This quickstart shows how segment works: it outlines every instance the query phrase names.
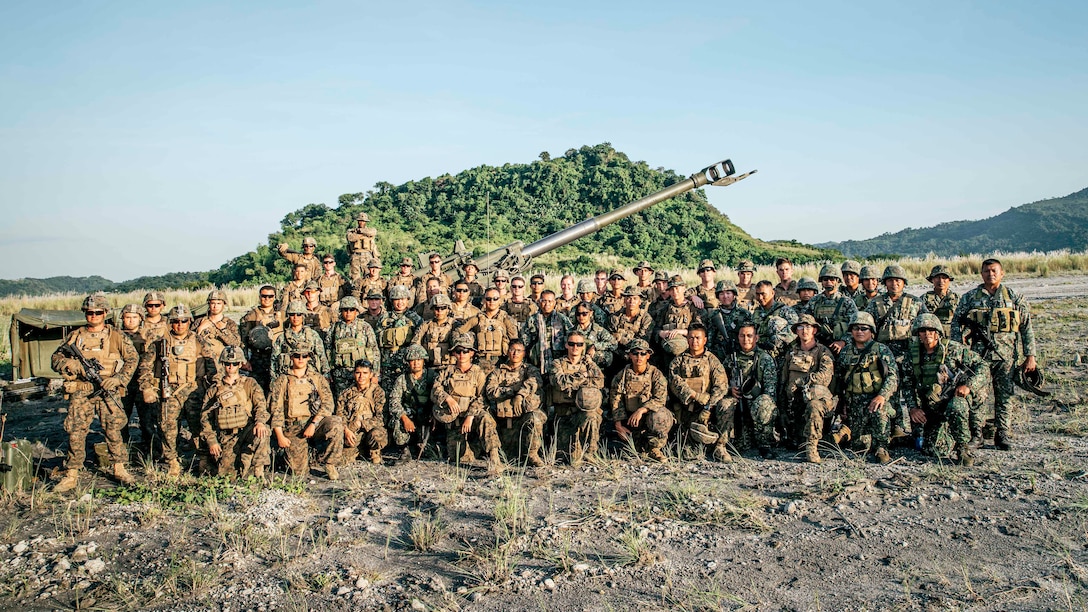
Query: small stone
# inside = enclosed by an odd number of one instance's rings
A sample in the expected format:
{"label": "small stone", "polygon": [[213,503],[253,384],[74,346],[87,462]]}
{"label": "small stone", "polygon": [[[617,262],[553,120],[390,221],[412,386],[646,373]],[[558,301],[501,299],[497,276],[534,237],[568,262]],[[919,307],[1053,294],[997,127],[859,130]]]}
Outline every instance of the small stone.
{"label": "small stone", "polygon": [[71,563],[66,558],[62,558],[54,565],[54,572],[59,573],[67,572],[71,567]]}
{"label": "small stone", "polygon": [[576,572],[587,572],[590,568],[589,564],[585,563],[579,563],[574,565],[572,569]]}
{"label": "small stone", "polygon": [[553,579],[547,577],[543,583],[544,588],[549,591],[555,591],[557,587]]}
{"label": "small stone", "polygon": [[83,567],[92,576],[101,572],[106,568],[106,564],[100,557],[86,562]]}
{"label": "small stone", "polygon": [[84,493],[86,494],[82,495],[78,501],[80,503],[84,503],[91,502],[93,498],[91,494],[89,493]]}
{"label": "small stone", "polygon": [[461,586],[456,589],[456,593],[463,595],[467,593],[468,593],[468,588],[464,586]]}
{"label": "small stone", "polygon": [[344,521],[351,517],[354,513],[354,508],[350,507],[346,507],[341,509],[337,513],[337,519],[340,521]]}
{"label": "small stone", "polygon": [[785,510],[786,515],[792,515],[797,514],[800,510],[800,504],[796,501],[791,501],[786,505]]}
{"label": "small stone", "polygon": [[471,601],[476,602],[480,601],[483,597],[483,593],[478,591],[472,594],[470,598]]}
{"label": "small stone", "polygon": [[347,595],[352,592],[352,588],[347,586],[342,586],[337,590],[336,595],[342,597]]}
{"label": "small stone", "polygon": [[412,599],[411,604],[411,609],[415,611],[422,612],[426,611],[426,606],[420,600],[416,599]]}
{"label": "small stone", "polygon": [[13,554],[20,554],[24,552],[28,549],[28,544],[25,540],[18,542],[12,549]]}
{"label": "small stone", "polygon": [[369,588],[370,584],[368,579],[364,577],[360,577],[355,584],[356,589],[364,589]]}

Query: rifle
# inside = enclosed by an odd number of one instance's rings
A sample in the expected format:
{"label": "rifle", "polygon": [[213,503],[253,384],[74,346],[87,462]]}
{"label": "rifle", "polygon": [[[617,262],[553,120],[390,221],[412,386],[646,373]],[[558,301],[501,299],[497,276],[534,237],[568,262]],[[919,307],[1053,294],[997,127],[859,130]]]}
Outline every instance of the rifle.
{"label": "rifle", "polygon": [[169,347],[167,338],[164,336],[159,342],[159,360],[162,365],[162,373],[160,381],[160,395],[163,400],[171,398],[172,394],[168,381],[170,373],[169,360],[168,354]]}
{"label": "rifle", "polygon": [[962,326],[966,327],[971,333],[971,347],[977,343],[982,349],[979,353],[981,357],[988,360],[995,355],[999,361],[1004,361],[997,349],[997,345],[995,340],[987,327],[980,324],[965,313],[959,317],[958,322]]}
{"label": "rifle", "polygon": [[89,359],[84,356],[78,347],[71,343],[63,343],[59,348],[62,355],[69,358],[74,359],[79,362],[82,367],[84,372],[84,376],[95,388],[89,397],[94,398],[102,397],[111,401],[118,407],[123,407],[119,399],[112,393],[103,386],[103,379],[101,375],[102,365],[96,358]]}
{"label": "rifle", "polygon": [[308,396],[307,402],[310,413],[310,417],[304,425],[302,430],[304,430],[314,423],[315,418],[320,411],[321,403],[321,398],[316,386],[314,386]]}
{"label": "rifle", "polygon": [[936,405],[951,399],[958,387],[965,384],[974,375],[974,371],[966,367],[959,369],[953,373],[947,365],[941,364],[939,372],[939,378],[943,377],[947,382],[942,385],[939,399],[930,405]]}
{"label": "rifle", "polygon": [[417,461],[421,459],[423,453],[424,453],[430,438],[433,427],[433,423],[431,419],[427,419],[424,424],[420,426],[420,441],[418,445],[419,450],[416,457]]}

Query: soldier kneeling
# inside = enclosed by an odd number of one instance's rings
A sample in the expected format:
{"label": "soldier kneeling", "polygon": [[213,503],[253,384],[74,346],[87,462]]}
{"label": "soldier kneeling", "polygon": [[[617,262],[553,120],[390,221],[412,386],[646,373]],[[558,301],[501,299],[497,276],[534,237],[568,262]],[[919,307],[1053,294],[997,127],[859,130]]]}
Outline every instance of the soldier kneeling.
{"label": "soldier kneeling", "polygon": [[279,447],[286,450],[288,466],[293,474],[305,477],[309,475],[309,446],[325,443],[325,449],[320,458],[329,480],[337,480],[339,476],[336,466],[341,462],[344,438],[342,420],[333,414],[333,401],[330,387],[324,376],[307,368],[313,348],[307,340],[300,340],[295,344],[289,357],[290,365],[288,370],[273,381],[269,396],[272,428]]}
{"label": "soldier kneeling", "polygon": [[623,440],[633,442],[637,451],[645,450],[650,458],[657,461],[665,461],[666,457],[662,450],[667,444],[669,434],[676,422],[666,404],[668,396],[668,382],[664,374],[648,362],[653,352],[647,341],[638,337],[628,343],[629,364],[617,375],[612,384],[610,396],[611,411],[617,433]]}
{"label": "soldier kneeling", "polygon": [[369,452],[369,460],[376,465],[382,463],[382,450],[388,443],[388,436],[385,426],[385,394],[376,382],[372,363],[364,358],[355,362],[353,371],[354,385],[341,393],[338,400],[337,415],[344,424],[344,460],[348,462],[353,461],[359,456],[360,448],[366,448]]}
{"label": "soldier kneeling", "polygon": [[825,418],[830,416],[835,404],[829,388],[834,378],[834,357],[830,349],[816,341],[817,323],[813,315],[805,314],[791,327],[797,339],[786,348],[780,373],[782,418],[787,438],[797,444],[804,443],[808,462],[821,463],[817,445],[823,436]]}
{"label": "soldier kneeling", "polygon": [[488,375],[484,393],[496,420],[501,441],[507,457],[525,457],[529,464],[537,467],[545,465],[540,453],[543,442],[543,432],[547,416],[541,409],[541,391],[543,384],[541,376],[537,368],[525,362],[526,348],[522,340],[514,339],[509,344],[506,362],[501,364]]}
{"label": "soldier kneeling", "polygon": [[498,473],[503,467],[499,452],[500,444],[494,419],[484,408],[483,397],[485,374],[478,365],[473,364],[474,340],[472,334],[460,334],[455,337],[450,350],[456,362],[441,371],[432,389],[433,412],[435,420],[447,426],[447,448],[450,461],[464,463],[475,460],[473,446],[487,454],[489,473]]}
{"label": "soldier kneeling", "polygon": [[745,321],[737,326],[736,350],[725,357],[728,367],[729,395],[722,400],[716,412],[716,428],[722,434],[714,448],[713,458],[723,462],[731,461],[725,446],[730,431],[735,431],[743,444],[737,445],[747,449],[748,440],[754,442],[761,457],[765,459],[772,457],[771,447],[774,442],[775,403],[777,376],[774,359],[765,350],[757,348],[758,338],[755,322]]}
{"label": "soldier kneeling", "polygon": [[261,479],[270,456],[269,438],[271,433],[268,424],[270,418],[264,394],[255,378],[240,376],[240,368],[246,361],[241,348],[229,346],[222,351],[218,360],[224,370],[216,377],[205,394],[201,412],[202,437],[207,445],[208,453],[217,462],[217,475],[233,478],[240,472],[243,478],[252,475]]}

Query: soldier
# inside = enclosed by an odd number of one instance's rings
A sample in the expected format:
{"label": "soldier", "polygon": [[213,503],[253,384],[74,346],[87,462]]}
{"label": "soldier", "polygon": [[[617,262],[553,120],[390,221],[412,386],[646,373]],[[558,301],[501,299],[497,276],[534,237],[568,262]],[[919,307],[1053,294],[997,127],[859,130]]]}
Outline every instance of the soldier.
{"label": "soldier", "polygon": [[590,304],[594,314],[593,318],[596,323],[603,326],[608,323],[608,315],[596,302],[598,296],[593,280],[587,279],[579,282],[577,288],[579,300]]}
{"label": "soldier", "polygon": [[343,423],[344,447],[344,462],[354,462],[359,455],[361,447],[367,449],[370,462],[374,464],[382,464],[382,450],[388,445],[388,436],[385,423],[385,412],[386,396],[377,382],[378,376],[371,361],[367,359],[359,359],[354,365],[352,372],[354,384],[339,394],[335,414]]}
{"label": "soldier", "polygon": [[417,314],[408,309],[411,301],[411,292],[405,285],[393,285],[390,290],[392,309],[380,318],[375,329],[382,356],[381,373],[383,389],[391,389],[394,378],[401,372],[403,365],[400,350],[409,344],[411,339],[422,322]]}
{"label": "soldier", "polygon": [[847,328],[857,310],[856,305],[852,298],[840,291],[841,271],[829,263],[821,268],[818,278],[824,291],[812,299],[809,310],[817,325],[816,339],[836,354],[845,347],[848,336]]}
{"label": "soldier", "polygon": [[143,301],[144,308],[146,312],[143,322],[143,334],[146,341],[150,342],[161,337],[167,332],[169,327],[167,318],[163,314],[163,309],[165,306],[165,297],[163,293],[158,291],[152,291],[145,294]]}
{"label": "soldier", "polygon": [[576,306],[572,330],[581,333],[585,340],[585,356],[596,364],[602,371],[611,366],[617,344],[611,333],[585,312],[591,312],[591,306],[584,302]]}
{"label": "soldier", "polygon": [[465,262],[462,266],[463,275],[463,279],[469,289],[469,298],[474,300],[482,297],[485,289],[481,283],[477,279],[479,269],[478,265],[475,261],[470,259]]}
{"label": "soldier", "polygon": [[316,248],[316,242],[314,238],[308,236],[303,239],[302,246],[303,252],[300,253],[290,250],[288,243],[281,243],[277,246],[277,250],[282,257],[292,264],[304,264],[309,274],[307,280],[312,279],[316,279],[321,273],[321,262],[315,254]]}
{"label": "soldier", "polygon": [[388,282],[380,275],[382,265],[380,261],[376,259],[371,259],[366,265],[365,276],[361,278],[353,278],[353,295],[361,301],[366,299],[371,293],[376,292],[380,295],[380,299],[384,300],[387,289]]}
{"label": "soldier", "polygon": [[737,301],[738,291],[733,281],[723,280],[717,283],[716,289],[719,306],[708,313],[708,329],[710,333],[709,345],[711,352],[721,359],[736,350],[738,325],[752,320],[750,311],[738,305]]}
{"label": "soldier", "polygon": [[860,282],[862,289],[854,298],[858,310],[861,311],[865,309],[869,302],[875,299],[879,296],[880,276],[878,269],[872,266],[863,266],[859,275]]}
{"label": "soldier", "polygon": [[675,356],[687,350],[683,337],[687,335],[687,330],[695,324],[703,325],[703,313],[685,296],[686,285],[679,275],[674,275],[668,283],[670,302],[660,310],[654,326],[659,344],[666,349],[667,354]]}
{"label": "soldier", "polygon": [[797,292],[797,281],[792,280],[792,263],[789,258],[784,257],[780,257],[775,260],[776,273],[780,280],[778,284],[774,286],[775,298],[790,306],[794,305],[799,300],[799,296]]}
{"label": "soldier", "polygon": [[756,269],[754,264],[749,260],[742,260],[735,269],[738,276],[737,287],[737,302],[740,307],[750,310],[754,309],[755,305],[752,282]]}
{"label": "soldier", "polygon": [[856,441],[855,447],[867,453],[872,452],[877,462],[884,464],[891,460],[887,450],[892,409],[886,404],[898,389],[898,374],[894,356],[886,346],[874,340],[875,321],[869,312],[859,312],[848,327],[852,340],[839,354],[835,365],[836,387],[841,394],[848,424]]}
{"label": "soldier", "polygon": [[943,325],[943,332],[944,338],[948,339],[951,331],[952,319],[960,299],[959,295],[954,292],[950,291],[950,284],[954,279],[946,265],[935,265],[927,278],[933,285],[933,290],[926,292],[921,298],[928,311],[936,315]]}
{"label": "soldier", "polygon": [[861,264],[853,260],[848,260],[843,262],[840,269],[842,282],[838,292],[854,301],[857,307],[857,298],[864,293],[860,286],[860,280]]}
{"label": "soldier", "polygon": [[663,462],[667,459],[663,451],[668,441],[668,437],[676,422],[675,417],[667,408],[668,382],[664,374],[649,362],[652,351],[647,340],[643,338],[635,338],[630,341],[627,352],[629,363],[613,380],[609,397],[611,414],[617,434],[622,440],[632,443],[637,452],[645,451],[652,460]]}
{"label": "soldier", "polygon": [[943,337],[943,323],[933,314],[921,314],[914,320],[913,327],[918,339],[911,341],[908,350],[908,361],[903,368],[902,394],[909,409],[911,422],[923,428],[925,450],[932,452],[935,447],[940,426],[946,422],[954,444],[954,458],[960,465],[971,466],[975,462],[970,440],[969,415],[973,404],[979,404],[989,383],[987,370],[981,357],[962,344]]}
{"label": "soldier", "polygon": [[474,335],[479,363],[485,373],[489,373],[508,349],[509,341],[518,337],[517,323],[504,311],[499,309],[501,297],[498,288],[489,288],[485,293],[483,300],[483,311],[468,319],[457,328],[456,334],[470,333]]}
{"label": "soldier", "polygon": [[372,289],[366,296],[366,310],[362,313],[361,318],[376,331],[379,322],[386,312],[384,306],[384,295],[377,291]]}
{"label": "soldier", "polygon": [[290,358],[291,353],[299,351],[299,346],[304,342],[312,353],[307,363],[319,374],[323,375],[328,373],[330,369],[326,352],[321,338],[317,331],[305,325],[306,307],[301,301],[292,301],[287,308],[287,324],[282,335],[275,339],[273,346],[271,375],[273,379],[280,375],[284,374],[294,365]]}
{"label": "soldier", "polygon": [[[746,321],[738,325],[736,351],[727,355],[723,365],[726,369],[729,382],[729,396],[722,400],[715,414],[717,430],[720,434],[712,456],[725,463],[730,460],[725,445],[731,433],[735,432],[739,443],[737,447],[741,450],[748,447],[749,441],[754,443],[761,457],[765,459],[771,457],[774,440],[776,409],[777,370],[773,358],[764,350],[757,348],[757,331],[754,322]],[[787,421],[787,447],[797,449],[796,436],[790,436]]]}
{"label": "soldier", "polygon": [[697,273],[701,281],[694,289],[694,294],[700,298],[704,304],[703,309],[709,310],[718,307],[718,300],[716,296],[716,268],[712,260],[705,259],[700,262]]}
{"label": "soldier", "polygon": [[655,297],[653,301],[646,305],[647,312],[651,317],[651,319],[656,320],[662,310],[667,307],[671,300],[668,288],[668,284],[670,276],[666,271],[657,271],[655,274],[653,284],[655,292]]}
{"label": "soldier", "polygon": [[573,325],[569,318],[556,310],[556,300],[555,293],[550,290],[544,290],[539,301],[540,311],[532,316],[527,323],[525,333],[526,344],[529,348],[530,359],[532,363],[546,366],[553,356],[563,351],[563,344]]}
{"label": "soldier", "polygon": [[[467,281],[463,280],[453,282],[453,298],[450,304],[450,318],[454,321],[455,325],[459,325],[480,313],[480,309],[473,305],[470,300],[473,296],[473,289]],[[484,293],[481,291],[480,296]]]}
{"label": "soldier", "polygon": [[339,479],[337,467],[342,461],[344,437],[342,420],[333,414],[333,396],[327,380],[309,365],[310,357],[320,351],[320,347],[311,344],[306,340],[299,340],[293,347],[289,355],[290,365],[286,371],[274,379],[269,396],[272,430],[275,435],[278,447],[286,450],[286,457],[289,469],[294,475],[306,478],[310,475],[309,464],[310,446],[324,446],[324,450],[319,457],[319,461],[324,467],[328,480],[334,481]]}
{"label": "soldier", "polygon": [[770,281],[762,280],[755,285],[753,294],[756,305],[752,312],[754,321],[757,325],[758,345],[772,356],[777,363],[786,346],[793,340],[793,335],[790,329],[798,320],[798,316],[794,310],[777,297]]}
{"label": "soldier", "polygon": [[[121,403],[125,410],[126,418],[125,426],[121,429],[122,441],[127,445],[130,441],[129,423],[133,412],[137,412],[141,434],[141,448],[146,452],[150,450],[149,444],[154,432],[151,416],[151,407],[144,403],[140,396],[137,377],[132,376],[126,386],[126,392],[120,397]],[[124,333],[132,343],[138,356],[142,354],[146,343],[143,326],[143,311],[138,304],[128,304],[121,310],[121,326],[120,331]]]}
{"label": "soldier", "polygon": [[431,299],[438,295],[447,295],[445,291],[441,288],[439,279],[432,277],[425,280],[425,291],[422,299],[418,300],[414,311],[424,322],[429,321],[434,318],[434,312],[432,306]]}
{"label": "soldier", "polygon": [[517,322],[519,331],[524,331],[524,324],[530,317],[538,312],[539,308],[534,302],[530,301],[525,294],[526,283],[525,278],[519,275],[511,279],[510,285],[511,297],[503,303],[502,308]]}
{"label": "soldier", "polygon": [[337,309],[339,300],[348,294],[349,282],[335,270],[335,258],[330,254],[325,254],[322,258],[323,271],[316,281],[319,287],[319,300],[322,305],[334,311]]}
{"label": "soldier", "polygon": [[610,318],[609,328],[616,343],[616,351],[623,354],[628,350],[631,342],[636,339],[641,339],[649,341],[653,333],[653,322],[650,316],[642,306],[643,294],[637,287],[627,287],[623,294],[623,308],[614,314]]}
{"label": "soldier", "polygon": [[[451,347],[454,326],[454,322],[450,317],[450,301],[444,292],[430,297],[429,307],[432,311],[434,316],[432,320],[426,321],[419,326],[412,339],[412,343],[422,345],[428,352],[427,366],[439,368],[452,364],[453,359],[449,352]],[[435,282],[432,278],[429,282],[433,284]]]}
{"label": "soldier", "polygon": [[561,277],[560,284],[560,293],[557,297],[557,310],[565,315],[570,316],[570,310],[581,300],[574,292],[575,285],[573,276],[569,274],[565,274]]}
{"label": "soldier", "polygon": [[538,467],[545,465],[540,453],[543,443],[543,433],[547,415],[541,408],[541,398],[543,391],[543,382],[539,369],[525,362],[526,346],[520,339],[514,339],[509,344],[506,361],[498,366],[487,376],[484,391],[484,397],[497,424],[498,432],[506,457],[524,458],[531,466]]}
{"label": "soldier", "polygon": [[271,382],[272,355],[274,342],[283,333],[286,316],[283,312],[275,309],[276,291],[271,285],[262,285],[259,290],[259,304],[251,309],[240,321],[239,330],[243,343],[248,350],[251,374],[266,392]]}
{"label": "soldier", "polygon": [[547,368],[547,374],[550,392],[548,397],[555,419],[557,452],[562,456],[566,457],[573,468],[579,466],[585,457],[597,455],[599,440],[599,431],[603,416],[602,409],[604,377],[599,367],[585,356],[586,338],[581,332],[574,330],[566,338],[566,354],[552,361]]}
{"label": "soldier", "polygon": [[376,242],[376,230],[367,226],[369,215],[363,211],[356,215],[357,227],[347,229],[346,234],[347,249],[350,257],[349,277],[354,280],[364,275],[364,266],[370,261],[380,257]]}
{"label": "soldier", "polygon": [[475,460],[474,448],[488,456],[488,473],[495,474],[501,472],[500,443],[494,419],[484,406],[483,397],[486,375],[473,361],[474,352],[473,337],[467,333],[455,337],[451,351],[456,362],[440,371],[433,386],[431,396],[434,418],[447,426],[447,451],[451,462],[466,463]]}
{"label": "soldier", "polygon": [[[359,304],[353,296],[346,296],[339,303],[340,318],[330,329],[326,345],[332,369],[331,376],[334,397],[339,398],[342,393],[357,383],[355,373],[359,361],[364,360],[371,364],[380,364],[381,354],[377,339],[372,328],[366,322],[359,318]],[[371,365],[367,371],[380,376],[379,366]]]}
{"label": "soldier", "polygon": [[441,270],[442,258],[437,252],[432,252],[428,254],[429,269],[421,275],[417,282],[415,304],[425,303],[433,294],[429,293],[428,281],[435,278],[438,282],[440,292],[447,293],[452,284],[452,280],[449,275]]}
{"label": "soldier", "polygon": [[309,281],[305,288],[304,295],[306,311],[305,324],[319,333],[322,339],[326,337],[329,330],[337,318],[335,311],[320,302],[321,289],[317,281]]}
{"label": "soldier", "polygon": [[227,346],[221,352],[219,358],[221,373],[216,376],[204,395],[201,411],[201,435],[210,455],[216,462],[218,476],[232,478],[240,473],[242,478],[252,475],[257,478],[263,478],[265,468],[270,461],[269,426],[270,417],[264,393],[254,378],[240,376],[240,369],[245,360],[241,347]]}
{"label": "soldier", "polygon": [[817,447],[824,431],[824,419],[830,416],[835,407],[830,388],[834,378],[834,355],[830,349],[816,341],[819,325],[813,315],[800,315],[792,330],[797,339],[786,348],[779,375],[779,399],[780,417],[786,437],[793,445],[804,444],[807,461],[814,463],[822,463]]}
{"label": "soldier", "polygon": [[639,264],[632,270],[638,280],[635,287],[642,297],[642,306],[646,307],[654,302],[657,296],[657,292],[653,285],[654,279],[654,270],[648,261],[639,261]]}
{"label": "soldier", "polygon": [[500,302],[500,306],[506,302],[510,297],[509,287],[510,281],[509,274],[504,270],[497,270],[492,277],[492,287],[499,291]]}
{"label": "soldier", "polygon": [[[181,471],[177,450],[177,439],[179,431],[179,419],[185,414],[195,444],[201,434],[200,409],[205,388],[215,371],[210,348],[190,329],[192,318],[189,308],[182,303],[171,309],[168,316],[170,329],[166,335],[156,341],[147,343],[139,365],[139,385],[144,402],[157,406],[158,439],[168,468],[168,477],[178,477]],[[198,452],[202,462],[207,462],[207,455]]]}
{"label": "soldier", "polygon": [[[88,324],[71,332],[60,347],[51,356],[52,369],[64,376],[64,390],[70,404],[63,425],[69,436],[69,447],[65,463],[66,474],[54,488],[55,493],[65,492],[75,488],[86,457],[86,438],[96,414],[104,432],[114,477],[124,485],[136,482],[126,469],[127,453],[122,437],[122,429],[127,427],[128,419],[120,399],[136,369],[139,357],[129,337],[104,322],[110,308],[104,296],[96,294],[86,297],[81,307]],[[96,360],[102,366],[98,373],[88,372],[80,361],[67,355],[65,347],[73,347],[81,353],[87,361]],[[92,380],[100,376],[100,388]]]}
{"label": "soldier", "polygon": [[[702,458],[705,454],[704,444],[715,444],[721,437],[712,434],[708,427],[712,413],[719,410],[729,390],[729,383],[726,371],[717,357],[706,350],[707,332],[701,323],[696,323],[687,330],[686,338],[688,349],[674,358],[669,366],[669,386],[672,398],[672,410],[684,439],[684,455],[688,458]],[[716,456],[718,460],[729,461],[728,455]],[[723,414],[722,421],[729,419]]]}
{"label": "soldier", "polygon": [[309,269],[305,263],[296,263],[292,269],[292,280],[287,283],[280,292],[278,308],[285,309],[290,302],[295,301],[300,301],[305,302],[305,297],[304,293],[306,286],[310,281]]}
{"label": "soldier", "polygon": [[392,432],[393,442],[396,446],[403,447],[403,458],[407,458],[411,455],[406,445],[414,441],[419,447],[418,456],[421,456],[433,428],[432,405],[430,399],[432,388],[437,375],[437,371],[425,367],[425,361],[428,356],[426,350],[418,344],[412,344],[405,349],[405,371],[397,376],[388,397],[388,428]]}
{"label": "soldier", "polygon": [[603,269],[599,269],[595,271],[594,281],[596,294],[600,296],[606,294],[609,275],[610,277],[609,271]]}
{"label": "soldier", "polygon": [[529,298],[532,301],[539,304],[540,297],[544,289],[545,277],[542,273],[535,273],[530,277],[529,284],[530,291]]}
{"label": "soldier", "polygon": [[218,360],[219,355],[226,346],[242,347],[242,343],[237,323],[225,315],[225,307],[227,299],[226,293],[220,290],[214,290],[209,293],[207,301],[208,309],[207,314],[195,320],[194,325],[195,332],[211,352],[211,356],[214,360]]}
{"label": "soldier", "polygon": [[[1035,372],[1037,368],[1035,340],[1029,306],[1020,295],[1002,283],[1004,275],[1001,261],[991,258],[982,262],[981,272],[982,284],[964,294],[958,305],[951,325],[952,339],[965,341],[989,366],[994,391],[995,447],[1001,450],[1011,450],[1011,420],[1009,402],[1013,394],[1013,371],[1018,367],[1025,373]],[[976,432],[972,423],[972,437],[981,441],[981,431]]]}
{"label": "soldier", "polygon": [[607,323],[611,316],[623,308],[623,293],[626,283],[626,279],[621,271],[617,269],[612,271],[609,277],[606,292],[597,298],[596,304],[604,311]]}
{"label": "soldier", "polygon": [[792,306],[797,315],[806,314],[812,314],[810,303],[813,298],[819,292],[820,287],[815,280],[808,277],[802,277],[797,283],[798,302]]}
{"label": "soldier", "polygon": [[415,290],[419,283],[419,279],[413,273],[413,263],[411,258],[405,257],[401,261],[398,267],[398,272],[389,279],[387,286],[387,291],[392,301],[393,288],[397,286],[404,286],[410,291],[406,308],[412,308],[415,304]]}

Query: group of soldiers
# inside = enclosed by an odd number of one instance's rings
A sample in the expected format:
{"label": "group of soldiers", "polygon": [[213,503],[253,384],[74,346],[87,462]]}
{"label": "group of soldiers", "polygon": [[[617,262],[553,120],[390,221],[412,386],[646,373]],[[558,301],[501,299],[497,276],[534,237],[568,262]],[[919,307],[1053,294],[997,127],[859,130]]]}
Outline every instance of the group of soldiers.
{"label": "group of soldiers", "polygon": [[821,267],[818,280],[792,280],[792,262],[777,260],[778,281],[752,282],[756,267],[748,260],[735,266],[737,280],[718,280],[713,261],[700,262],[696,287],[643,261],[627,273],[601,270],[588,280],[561,277],[558,292],[546,288],[544,275],[511,275],[499,269],[484,283],[475,262],[465,258],[458,281],[443,272],[439,254],[428,255],[429,270],[416,277],[407,258],[391,278],[381,278],[375,235],[364,212],[346,235],[350,260],[349,280],[338,274],[333,256],[315,256],[316,242],[307,237],[299,254],[281,244],[279,252],[293,264],[292,280],[280,289],[262,285],[258,303],[236,323],[224,314],[228,296],[219,290],[209,293],[207,314],[196,319],[183,303],[168,309],[159,291],[123,308],[117,328],[104,323],[110,307],[104,296],[92,295],[82,303],[88,324],[74,331],[52,357],[71,402],[65,425],[71,442],[59,491],[75,487],[85,459],[85,440],[94,416],[100,417],[115,479],[130,484],[126,445],[132,413],[139,417],[142,450],[165,462],[168,475],[180,475],[181,417],[185,418],[199,473],[262,477],[273,462],[272,442],[293,474],[309,475],[311,454],[333,481],[339,468],[359,458],[381,464],[384,453],[417,460],[427,451],[459,463],[485,458],[490,472],[499,472],[507,461],[543,466],[547,440],[554,445],[556,460],[576,465],[598,454],[609,434],[649,460],[667,461],[670,447],[685,459],[710,458],[724,463],[751,449],[767,460],[779,447],[821,463],[820,444],[846,444],[886,464],[893,439],[918,440],[920,449],[935,454],[942,425],[952,440],[951,459],[970,466],[982,441],[982,403],[993,387],[996,449],[1011,446],[1009,406],[1014,380],[1037,371],[1029,305],[1003,283],[1001,262],[988,258],[981,267],[982,284],[960,297],[948,289],[953,278],[945,266],[935,266],[928,278],[934,289],[919,298],[904,292],[907,276],[899,265],[878,271],[853,261]]}

